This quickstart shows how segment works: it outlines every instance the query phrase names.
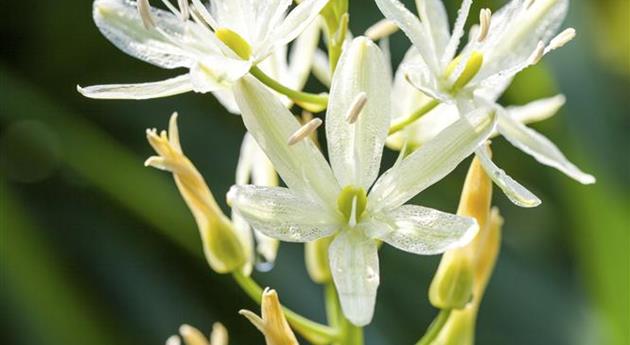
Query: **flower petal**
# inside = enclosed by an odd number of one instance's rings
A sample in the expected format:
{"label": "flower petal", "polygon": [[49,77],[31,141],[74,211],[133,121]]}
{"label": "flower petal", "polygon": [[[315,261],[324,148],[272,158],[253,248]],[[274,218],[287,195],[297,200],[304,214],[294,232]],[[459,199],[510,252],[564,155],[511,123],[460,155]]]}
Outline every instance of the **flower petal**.
{"label": "flower petal", "polygon": [[307,80],[312,67],[316,49],[319,42],[321,25],[320,21],[317,17],[298,37],[292,47],[289,58],[289,75],[291,80],[287,81],[287,85],[297,90],[302,90]]}
{"label": "flower petal", "polygon": [[249,223],[252,227],[268,236],[284,241],[293,242],[307,242],[334,234],[339,228],[339,218],[336,212],[322,205],[319,201],[310,199],[301,194],[286,188],[278,187],[269,187],[249,185],[242,186],[236,185],[231,188],[227,195],[228,202],[233,209]]}
{"label": "flower petal", "polygon": [[195,30],[188,30],[189,26],[171,13],[158,9],[152,8],[151,11],[156,25],[160,30],[153,29],[149,30],[144,27],[135,5],[135,2],[119,0],[95,0],[93,6],[93,15],[95,23],[103,35],[121,50],[132,56],[160,67],[169,69],[181,67],[191,67],[195,60],[195,54],[183,49],[178,45],[173,43],[169,36],[179,38],[192,35]]}
{"label": "flower petal", "polygon": [[288,138],[301,127],[298,121],[285,107],[276,96],[257,80],[250,76],[245,76],[236,85],[234,89],[237,103],[242,112],[243,121],[248,130],[272,162],[277,171],[289,188],[299,191],[306,195],[316,195],[329,205],[335,205],[340,188],[328,164],[322,154],[313,142],[307,138],[293,145],[288,145]]}
{"label": "flower petal", "polygon": [[516,121],[523,124],[527,124],[535,122],[539,122],[547,119],[554,115],[566,102],[566,98],[562,95],[555,95],[557,96],[537,100],[526,104],[522,106],[517,106],[507,107],[506,110],[510,117]]}
{"label": "flower petal", "polygon": [[294,40],[299,34],[305,30],[307,26],[313,22],[318,16],[320,12],[329,0],[303,0],[292,10],[272,34],[274,40],[273,45],[284,45]]}
{"label": "flower petal", "polygon": [[429,35],[433,49],[439,57],[442,54],[450,39],[449,24],[447,13],[442,0],[416,0],[416,5],[421,21]]}
{"label": "flower petal", "polygon": [[480,148],[475,152],[481,164],[488,175],[494,182],[515,205],[527,208],[535,207],[541,204],[541,200],[526,188],[513,179],[497,166],[494,163],[489,156],[487,148]]}
{"label": "flower petal", "polygon": [[411,12],[398,0],[376,0],[377,5],[386,18],[396,22],[401,29],[407,36],[419,52],[422,57],[431,70],[432,74],[437,75],[442,73],[439,67],[437,53],[430,45],[429,35],[418,18]]}
{"label": "flower petal", "polygon": [[[353,40],[351,45],[343,52],[334,76],[330,93],[330,100],[326,116],[326,133],[331,166],[341,186],[351,185],[360,186],[367,190],[378,176],[384,143],[390,122],[390,84],[388,80],[387,67],[380,49],[372,42],[363,36]],[[346,117],[356,98],[360,93],[365,93],[367,101],[355,122],[348,121]]]}
{"label": "flower petal", "polygon": [[338,293],[343,312],[350,321],[357,326],[365,326],[372,320],[376,299],[377,289],[380,281],[379,272],[379,263],[376,242],[366,236],[360,229],[345,229],[338,234],[329,247],[330,264],[334,282]]}
{"label": "flower petal", "polygon": [[219,90],[229,88],[236,80],[240,79],[243,75],[247,74],[251,67],[251,62],[243,60],[230,58],[216,55],[214,56],[205,56],[201,62],[194,64],[190,71],[191,79],[195,91],[201,93],[205,93]]}
{"label": "flower petal", "polygon": [[551,141],[541,134],[511,118],[504,110],[499,112],[497,129],[511,144],[533,157],[542,164],[556,168],[568,176],[583,184],[591,184],[596,182],[593,176],[583,172],[566,158],[562,153]]}
{"label": "flower petal", "polygon": [[132,84],[119,84],[99,85],[84,87],[77,86],[77,90],[85,97],[97,99],[127,99],[140,100],[164,97],[180,94],[192,91],[193,87],[188,74],[161,81],[155,82]]}
{"label": "flower petal", "polygon": [[472,153],[482,143],[488,138],[494,128],[496,120],[495,113],[489,109],[478,108],[439,133],[434,139],[430,141],[383,174],[377,181],[370,192],[368,206],[374,211],[393,209],[401,205],[425,189],[443,178],[456,168],[458,164]]}
{"label": "flower petal", "polygon": [[465,217],[439,211],[434,209],[412,205],[404,205],[383,214],[383,220],[389,225],[391,230],[383,232],[379,229],[374,229],[381,234],[374,234],[376,238],[380,239],[399,249],[416,254],[425,255],[439,254],[451,249],[467,245],[474,237],[479,229],[477,223],[473,218]]}
{"label": "flower petal", "polygon": [[455,23],[452,34],[445,48],[441,57],[441,62],[444,67],[453,59],[458,48],[462,37],[464,34],[464,27],[466,23],[472,3],[472,0],[463,0],[459,10],[458,11],[458,15]]}

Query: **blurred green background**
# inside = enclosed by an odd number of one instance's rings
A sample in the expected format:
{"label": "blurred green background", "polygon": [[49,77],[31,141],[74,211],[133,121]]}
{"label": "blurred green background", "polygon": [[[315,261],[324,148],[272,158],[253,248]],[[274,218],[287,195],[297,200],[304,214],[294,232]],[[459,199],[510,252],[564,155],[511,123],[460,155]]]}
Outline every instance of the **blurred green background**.
{"label": "blurred green background", "polygon": [[[211,95],[190,94],[153,101],[99,101],[82,98],[75,90],[76,85],[157,80],[174,75],[124,55],[101,36],[91,20],[91,0],[30,1],[3,1],[1,14],[0,107],[0,295],[2,318],[0,337],[2,344],[28,345],[111,344],[121,345],[160,344],[184,322],[208,331],[214,321],[224,322],[232,337],[231,344],[263,344],[262,336],[236,313],[241,308],[258,309],[227,277],[212,273],[203,259],[196,228],[168,173],[142,167],[143,162],[152,152],[143,135],[146,127],[165,128],[171,111],[179,111],[182,143],[219,200],[232,183],[243,129],[238,117],[227,114]],[[552,138],[572,161],[599,179],[595,186],[581,186],[552,169],[543,167],[499,138],[494,146],[498,163],[542,198],[544,204],[534,209],[518,209],[497,191],[495,201],[506,219],[502,252],[483,304],[478,327],[478,344],[630,344],[630,195],[630,2],[623,0],[573,1],[566,24],[579,30],[577,39],[519,77],[504,98],[503,104],[518,104],[562,91],[569,102],[555,118],[533,126]],[[366,329],[368,344],[410,344],[418,339],[435,314],[426,299],[428,285],[440,257],[419,257],[386,247],[381,252],[382,280],[374,322]],[[322,290],[308,280],[302,261],[303,248],[296,244],[283,244],[274,271],[255,274],[260,283],[276,288],[285,303],[301,313],[323,322]],[[466,168],[465,162],[449,177],[419,196],[416,202],[454,212]],[[351,28],[357,34],[382,17],[372,1],[354,0],[351,5]],[[393,60],[398,62],[409,43],[400,32],[392,38]],[[476,1],[476,12],[482,7],[497,8],[503,1]],[[460,1],[446,1],[452,15]],[[384,164],[389,165],[396,156],[388,151]],[[307,88],[317,90],[320,86],[312,81]]]}

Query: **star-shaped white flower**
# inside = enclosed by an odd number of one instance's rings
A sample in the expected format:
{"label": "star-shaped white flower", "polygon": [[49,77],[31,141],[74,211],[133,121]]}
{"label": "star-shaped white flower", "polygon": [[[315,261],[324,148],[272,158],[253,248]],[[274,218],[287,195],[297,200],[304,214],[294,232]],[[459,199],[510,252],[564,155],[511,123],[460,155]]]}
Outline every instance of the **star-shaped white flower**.
{"label": "star-shaped white flower", "polygon": [[[419,18],[410,12],[397,0],[377,0],[378,5],[388,19],[395,21],[411,40],[414,46],[408,53],[396,80],[404,89],[410,83],[429,97],[452,105],[441,105],[423,120],[423,135],[433,136],[454,120],[458,114],[465,113],[481,105],[496,107],[498,119],[497,130],[511,143],[543,164],[556,168],[570,177],[584,184],[594,183],[596,178],[583,172],[566,158],[550,140],[517,120],[496,102],[517,73],[536,63],[547,53],[562,46],[574,37],[576,31],[568,29],[554,36],[566,14],[569,0],[513,0],[493,15],[485,8],[480,14],[480,24],[472,28],[468,42],[457,58],[454,58],[461,39],[472,1],[464,0],[451,34],[444,6],[440,0],[426,0],[417,2]],[[478,150],[482,163],[493,179],[516,204],[529,207],[538,205],[540,200],[507,175],[493,163],[483,150]],[[549,109],[557,108],[558,98],[550,101]]]}
{"label": "star-shaped white flower", "polygon": [[320,11],[329,0],[304,0],[285,16],[285,12],[291,4],[292,0],[211,0],[209,8],[198,0],[192,0],[192,7],[187,0],[178,1],[180,9],[175,8],[168,0],[163,1],[171,11],[166,11],[150,7],[147,0],[132,1],[128,0],[95,0],[93,7],[94,21],[102,33],[114,44],[129,55],[166,69],[187,68],[188,72],[173,78],[157,82],[90,86],[85,88],[79,87],[79,91],[87,97],[113,99],[145,99],[169,96],[192,91],[203,93],[226,89],[234,82],[249,72],[250,68],[264,60],[276,50],[292,41],[316,19]]}
{"label": "star-shaped white flower", "polygon": [[345,316],[356,325],[366,325],[372,318],[379,279],[378,248],[379,240],[406,251],[418,254],[437,254],[466,243],[475,235],[477,226],[474,220],[424,207],[403,204],[444,177],[488,138],[494,129],[496,118],[490,110],[479,109],[463,117],[421,148],[399,162],[378,178],[382,152],[390,122],[390,104],[387,66],[379,48],[362,36],[345,49],[333,78],[329,104],[326,116],[326,132],[330,165],[313,142],[304,138],[322,122],[317,119],[302,127],[280,101],[256,79],[246,76],[235,85],[235,93],[246,127],[265,152],[288,187],[233,186],[228,195],[228,203],[256,229],[271,237],[290,242],[306,242],[329,236],[335,236],[329,250],[331,270]]}

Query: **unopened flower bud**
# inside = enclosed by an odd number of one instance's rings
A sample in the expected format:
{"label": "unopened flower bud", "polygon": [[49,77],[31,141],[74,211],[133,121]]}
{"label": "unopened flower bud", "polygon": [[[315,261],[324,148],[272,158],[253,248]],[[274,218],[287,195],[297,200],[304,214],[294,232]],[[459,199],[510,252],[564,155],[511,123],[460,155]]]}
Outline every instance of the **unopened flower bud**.
{"label": "unopened flower bud", "polygon": [[179,328],[180,336],[174,335],[168,338],[165,344],[168,345],[182,345],[182,338],[185,345],[228,345],[228,336],[227,331],[223,325],[215,322],[209,341],[203,333],[196,328],[185,324]]}
{"label": "unopened flower bud", "polygon": [[298,345],[297,340],[287,321],[283,311],[277,294],[275,290],[266,289],[263,293],[261,307],[261,317],[248,310],[242,310],[238,312],[247,318],[265,337],[266,345]]}
{"label": "unopened flower bud", "polygon": [[164,130],[158,135],[156,130],[147,130],[147,139],[158,155],[151,157],[146,161],[145,165],[172,172],[175,181],[180,193],[194,216],[199,229],[203,244],[204,252],[207,260],[212,269],[220,273],[228,273],[242,266],[246,261],[245,250],[231,223],[221,210],[200,173],[184,154],[180,146],[177,122],[177,114],[173,114],[170,121],[168,135]]}
{"label": "unopened flower bud", "polygon": [[328,250],[334,236],[329,236],[313,241],[305,243],[305,260],[307,271],[311,279],[316,283],[323,284],[331,282],[332,276],[330,269],[329,262]]}
{"label": "unopened flower bud", "polygon": [[465,307],[472,299],[474,274],[472,260],[464,253],[460,251],[454,251],[445,254],[439,266],[435,276],[430,286],[429,293],[429,299],[432,305],[441,309],[460,309]]}

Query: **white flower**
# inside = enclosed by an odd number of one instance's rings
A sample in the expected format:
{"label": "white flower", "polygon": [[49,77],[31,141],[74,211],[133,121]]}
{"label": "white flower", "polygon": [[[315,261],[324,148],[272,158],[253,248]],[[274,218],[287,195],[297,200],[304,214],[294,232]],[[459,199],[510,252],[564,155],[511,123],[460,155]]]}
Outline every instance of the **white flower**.
{"label": "white flower", "polygon": [[[236,185],[243,185],[251,184],[259,186],[278,186],[278,177],[272,164],[259,146],[251,136],[250,134],[246,134],[242,142],[238,164],[236,170]],[[236,230],[240,233],[244,243],[251,263],[255,263],[258,270],[268,270],[272,267],[276,257],[279,245],[278,240],[267,236],[256,230],[252,230],[247,221],[236,212],[233,211],[231,215],[232,222]],[[256,243],[254,249],[254,238]]]}
{"label": "white flower", "polygon": [[378,178],[382,152],[390,121],[390,99],[387,67],[380,51],[371,41],[361,37],[354,40],[342,55],[333,79],[326,119],[326,132],[330,161],[330,166],[313,141],[304,138],[322,122],[317,119],[302,127],[292,114],[256,79],[246,76],[235,85],[235,93],[246,127],[265,152],[288,187],[233,186],[228,195],[228,203],[257,230],[282,241],[305,242],[328,236],[335,236],[329,250],[331,270],[345,316],[356,325],[366,325],[372,318],[377,288],[379,284],[378,240],[416,254],[436,254],[465,244],[475,235],[477,226],[474,220],[419,206],[404,205],[407,201],[445,176],[489,137],[494,128],[496,118],[491,111],[479,109],[458,121],[421,148],[398,163]]}
{"label": "white flower", "polygon": [[328,0],[304,0],[285,16],[285,12],[291,4],[291,0],[211,0],[209,9],[198,0],[192,0],[192,7],[185,1],[179,1],[180,10],[164,0],[170,12],[150,7],[147,0],[142,0],[138,3],[127,0],[94,0],[93,12],[95,23],[104,35],[120,49],[132,56],[166,69],[187,68],[188,72],[173,78],[157,82],[134,84],[100,85],[77,89],[86,96],[94,98],[143,99],[162,97],[193,91],[203,93],[225,89],[248,72],[254,66],[265,59],[275,50],[294,40],[317,16]]}
{"label": "white flower", "polygon": [[[420,19],[410,12],[398,0],[376,0],[378,5],[388,19],[395,21],[411,40],[414,45],[395,80],[405,89],[408,82],[432,98],[452,105],[441,105],[415,126],[422,126],[421,135],[429,139],[454,120],[454,115],[465,113],[481,105],[497,107],[498,131],[511,143],[543,164],[556,168],[570,177],[584,184],[595,183],[594,177],[583,172],[568,160],[550,140],[515,119],[496,102],[516,74],[539,61],[547,53],[562,46],[574,37],[576,31],[568,29],[554,37],[568,9],[568,0],[513,0],[493,15],[485,8],[480,14],[480,25],[472,27],[469,42],[454,60],[472,0],[464,0],[451,34],[443,3],[438,0],[417,1]],[[481,149],[476,154],[485,156],[481,160],[489,174],[514,202],[521,206],[531,207],[539,204],[540,200],[498,168]],[[548,101],[550,109],[555,109],[558,99]]]}

